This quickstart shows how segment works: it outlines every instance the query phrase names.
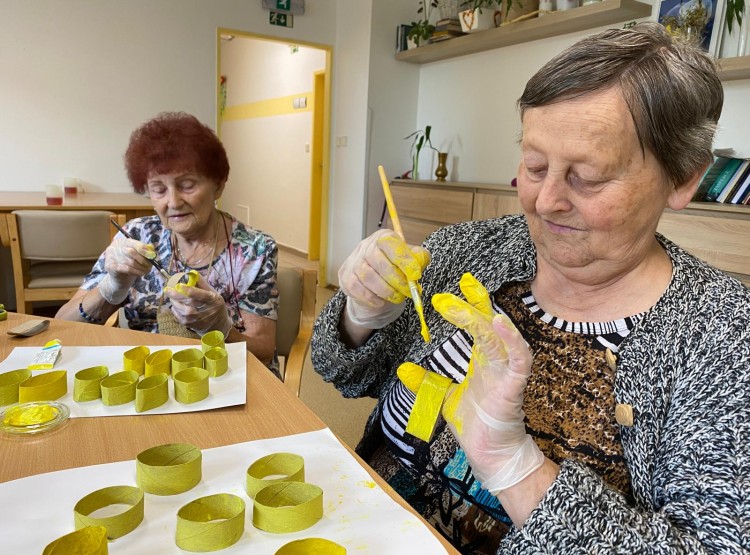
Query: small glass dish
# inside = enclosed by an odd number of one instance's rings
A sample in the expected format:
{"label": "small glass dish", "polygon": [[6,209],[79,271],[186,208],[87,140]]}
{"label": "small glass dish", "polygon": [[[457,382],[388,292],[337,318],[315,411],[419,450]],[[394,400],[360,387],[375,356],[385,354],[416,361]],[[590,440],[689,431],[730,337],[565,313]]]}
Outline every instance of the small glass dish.
{"label": "small glass dish", "polygon": [[70,412],[66,405],[55,401],[33,401],[8,407],[0,412],[0,422],[5,432],[15,434],[34,434],[48,431],[62,424],[69,418]]}

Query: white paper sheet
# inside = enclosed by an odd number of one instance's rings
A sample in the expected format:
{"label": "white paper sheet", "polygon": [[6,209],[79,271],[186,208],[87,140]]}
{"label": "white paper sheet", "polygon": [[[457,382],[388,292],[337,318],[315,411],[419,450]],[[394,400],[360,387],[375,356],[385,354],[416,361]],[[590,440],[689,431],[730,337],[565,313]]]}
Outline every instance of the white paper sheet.
{"label": "white paper sheet", "polygon": [[[81,417],[161,414],[198,411],[244,404],[246,400],[246,348],[244,343],[233,343],[225,345],[229,358],[229,369],[226,374],[216,378],[210,378],[209,387],[209,397],[196,403],[184,404],[177,402],[174,397],[174,380],[169,380],[169,399],[164,405],[142,413],[136,413],[133,402],[115,406],[106,406],[99,400],[78,403],[73,400],[74,378],[77,372],[89,367],[103,365],[108,367],[110,375],[123,370],[123,353],[134,346],[114,346],[92,347],[63,346],[60,354],[52,370],[67,370],[68,390],[66,395],[57,400],[70,407],[70,417]],[[0,365],[0,373],[27,367],[42,347],[16,347]],[[161,345],[148,347],[153,354],[156,350],[169,349],[174,353],[187,348],[196,348],[189,345]],[[32,375],[38,375],[47,371],[33,371]]]}
{"label": "white paper sheet", "polygon": [[[320,431],[203,450],[203,479],[194,489],[176,496],[157,496],[145,493],[145,519],[133,532],[109,543],[109,555],[184,554],[175,544],[176,514],[180,507],[196,498],[217,493],[232,493],[246,502],[245,532],[236,544],[217,553],[229,555],[250,553],[271,555],[283,545],[293,540],[314,537],[326,538],[343,545],[351,555],[441,554],[447,552],[426,526],[387,495],[328,430]],[[134,460],[43,474],[0,484],[0,535],[3,554],[39,554],[50,541],[73,531],[73,507],[79,499],[96,490],[113,485],[136,485]],[[304,456],[306,481],[322,487],[324,494],[324,515],[321,521],[306,530],[287,534],[272,534],[254,528],[252,524],[252,501],[245,492],[245,474],[248,466],[260,457],[276,452],[289,452]]]}

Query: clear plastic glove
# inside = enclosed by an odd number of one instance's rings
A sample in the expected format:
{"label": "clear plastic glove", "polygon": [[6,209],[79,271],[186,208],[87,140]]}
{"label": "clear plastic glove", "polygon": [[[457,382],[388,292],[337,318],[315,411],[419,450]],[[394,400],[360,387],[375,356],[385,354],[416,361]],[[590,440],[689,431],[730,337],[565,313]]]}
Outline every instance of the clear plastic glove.
{"label": "clear plastic glove", "polygon": [[217,330],[222,332],[226,339],[234,326],[223,297],[206,282],[202,276],[198,275],[198,280],[195,286],[189,286],[183,283],[177,284],[174,288],[168,287],[164,289],[164,293],[171,301],[170,309],[178,322],[197,333],[201,337],[210,331]]}
{"label": "clear plastic glove", "polygon": [[408,281],[418,281],[430,260],[429,252],[421,247],[408,245],[393,231],[385,229],[376,232],[360,242],[354,251],[343,263],[338,274],[340,288],[347,295],[346,314],[354,324],[371,329],[379,329],[396,320],[404,310],[404,300],[410,296]]}
{"label": "clear plastic glove", "polygon": [[[462,384],[450,388],[442,405],[442,413],[465,452],[475,475],[485,489],[495,494],[518,483],[542,465],[545,457],[525,430],[523,407],[523,394],[531,369],[532,359],[525,340],[506,316],[494,314],[486,289],[471,274],[465,274],[459,284],[469,303],[451,294],[433,295],[433,306],[447,320],[470,333],[474,341],[469,369]],[[418,390],[424,376],[418,374],[425,369],[412,365],[399,370],[399,376],[409,389]]]}
{"label": "clear plastic glove", "polygon": [[137,278],[145,275],[153,268],[147,260],[156,258],[156,253],[153,245],[140,242],[134,239],[126,238],[117,238],[105,249],[105,269],[107,273],[98,285],[98,289],[103,298],[111,304],[118,305],[126,299],[132,285]]}

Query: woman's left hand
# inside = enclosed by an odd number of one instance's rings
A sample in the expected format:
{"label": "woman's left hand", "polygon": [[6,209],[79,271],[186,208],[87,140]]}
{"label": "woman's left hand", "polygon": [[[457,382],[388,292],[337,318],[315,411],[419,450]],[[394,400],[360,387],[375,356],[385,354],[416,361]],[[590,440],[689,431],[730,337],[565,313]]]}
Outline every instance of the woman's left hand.
{"label": "woman's left hand", "polygon": [[165,288],[165,294],[171,301],[171,310],[176,320],[201,336],[213,330],[219,330],[224,334],[225,338],[229,336],[233,324],[223,297],[206,282],[200,275],[198,281],[193,287],[180,283],[174,288],[169,287]]}

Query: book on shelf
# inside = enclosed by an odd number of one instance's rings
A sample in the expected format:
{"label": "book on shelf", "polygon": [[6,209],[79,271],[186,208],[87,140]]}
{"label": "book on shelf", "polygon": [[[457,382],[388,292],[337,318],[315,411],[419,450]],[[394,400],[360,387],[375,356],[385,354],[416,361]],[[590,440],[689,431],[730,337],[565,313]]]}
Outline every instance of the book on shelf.
{"label": "book on shelf", "polygon": [[732,178],[742,163],[742,160],[738,158],[730,158],[713,183],[707,191],[706,191],[704,200],[709,201],[716,201],[716,200],[727,184]]}
{"label": "book on shelf", "polygon": [[732,197],[736,191],[738,184],[742,184],[750,166],[750,160],[743,160],[733,175],[716,198],[716,202],[724,203],[729,201],[727,199]]}
{"label": "book on shelf", "polygon": [[430,36],[430,40],[433,42],[438,42],[460,36],[461,36],[465,33],[445,30],[440,31],[434,31]]}
{"label": "book on shelf", "polygon": [[750,169],[746,175],[744,180],[739,185],[736,192],[733,196],[729,202],[732,204],[742,204],[746,197],[750,197]]}
{"label": "book on shelf", "polygon": [[706,193],[709,189],[731,158],[723,156],[715,156],[713,164],[708,167],[701,180],[696,192],[693,197],[692,201],[704,201],[705,199]]}
{"label": "book on shelf", "polygon": [[408,34],[412,27],[411,25],[405,24],[398,24],[397,29],[396,52],[402,52],[408,49]]}

